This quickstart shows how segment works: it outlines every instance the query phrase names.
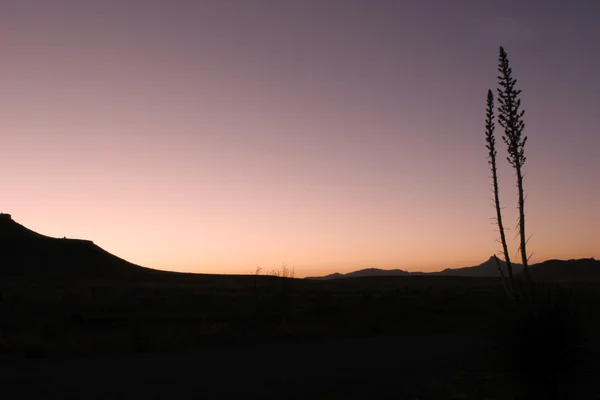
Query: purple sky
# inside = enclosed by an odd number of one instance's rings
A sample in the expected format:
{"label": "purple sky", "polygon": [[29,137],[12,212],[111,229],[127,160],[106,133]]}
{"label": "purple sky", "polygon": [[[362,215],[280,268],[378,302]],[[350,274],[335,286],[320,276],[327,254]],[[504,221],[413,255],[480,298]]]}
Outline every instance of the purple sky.
{"label": "purple sky", "polygon": [[[533,1],[221,0],[189,1],[61,0],[50,1],[5,0],[0,5],[0,67],[1,209],[23,224],[43,234],[91,239],[107,250],[136,263],[155,268],[200,272],[251,273],[258,264],[267,270],[288,262],[300,276],[368,267],[432,270],[479,263],[500,249],[493,226],[484,135],[486,89],[496,87],[498,45],[506,47],[522,96],[528,140],[525,189],[532,262],[553,258],[600,257],[600,166],[599,57],[600,3],[596,1]],[[501,156],[501,193],[507,226],[516,224],[516,194],[511,169]]]}

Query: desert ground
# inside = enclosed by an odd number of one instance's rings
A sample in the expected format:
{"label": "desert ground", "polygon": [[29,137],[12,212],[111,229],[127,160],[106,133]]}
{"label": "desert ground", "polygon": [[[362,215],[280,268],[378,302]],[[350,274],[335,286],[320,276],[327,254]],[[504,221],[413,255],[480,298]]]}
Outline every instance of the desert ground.
{"label": "desert ground", "polygon": [[[265,276],[204,276],[184,281],[121,283],[95,282],[71,282],[5,283],[0,286],[0,381],[4,398],[114,398],[223,398],[243,395],[271,399],[308,398],[331,399],[397,398],[416,399],[517,399],[519,374],[509,367],[506,347],[520,331],[511,328],[511,309],[499,279],[425,276],[356,278],[328,281],[316,281]],[[577,298],[578,320],[571,330],[577,333],[578,362],[577,383],[569,386],[569,398],[596,398],[599,392],[591,377],[596,373],[599,289],[600,285],[585,283],[553,284],[554,289],[568,292]],[[549,321],[535,340],[545,364],[555,362],[556,376],[566,376],[570,367],[561,365],[555,351],[559,321]]]}
{"label": "desert ground", "polygon": [[2,365],[0,382],[6,393],[13,393],[14,398],[101,399],[238,398],[243,396],[272,399],[296,399],[435,398],[465,398],[467,379],[481,386],[480,391],[496,377],[489,371],[480,371],[468,378],[464,375],[478,366],[478,356],[490,346],[479,337],[445,335],[399,338],[357,338],[302,344],[217,345],[185,354],[153,353],[88,359],[26,360]]}

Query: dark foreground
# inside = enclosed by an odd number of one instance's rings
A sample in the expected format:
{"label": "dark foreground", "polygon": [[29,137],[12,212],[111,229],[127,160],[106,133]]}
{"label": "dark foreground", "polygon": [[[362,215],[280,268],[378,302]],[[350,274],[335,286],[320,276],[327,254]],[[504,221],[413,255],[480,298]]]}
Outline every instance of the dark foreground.
{"label": "dark foreground", "polygon": [[367,399],[371,398],[444,399],[485,398],[480,396],[500,378],[494,372],[480,369],[485,362],[482,357],[490,353],[490,343],[480,337],[438,335],[429,337],[351,339],[299,344],[220,345],[186,354],[143,354],[94,359],[30,360],[3,362],[0,371],[0,385],[4,394],[2,398],[101,399],[243,398],[282,399]]}
{"label": "dark foreground", "polygon": [[[291,399],[514,399],[506,374],[492,368],[494,354],[493,343],[480,336],[437,335],[426,337],[352,339],[300,344],[218,345],[188,354],[139,354],[87,359],[45,359],[4,362],[0,363],[0,384],[3,399],[33,398],[56,399],[211,399],[236,398]],[[599,399],[600,393],[591,376],[583,377],[568,399]]]}
{"label": "dark foreground", "polygon": [[[263,277],[233,277],[187,283],[91,284],[0,284],[0,394],[2,399],[40,398],[49,399],[178,399],[195,398],[216,399],[240,397],[270,399],[516,399],[521,390],[516,386],[521,378],[529,379],[529,374],[506,367],[506,344],[513,346],[512,338],[530,332],[525,345],[516,355],[530,350],[529,342],[537,344],[528,359],[536,361],[530,369],[552,366],[555,381],[565,380],[570,368],[561,362],[561,338],[567,338],[567,344],[584,339],[580,347],[581,366],[567,392],[551,397],[556,391],[530,393],[519,398],[599,399],[597,346],[600,298],[596,284],[566,285],[577,295],[578,321],[567,325],[552,320],[504,331],[499,327],[511,325],[505,310],[506,300],[499,281],[487,279],[413,277],[354,279],[335,282],[311,282]],[[559,335],[561,326],[577,335]]]}

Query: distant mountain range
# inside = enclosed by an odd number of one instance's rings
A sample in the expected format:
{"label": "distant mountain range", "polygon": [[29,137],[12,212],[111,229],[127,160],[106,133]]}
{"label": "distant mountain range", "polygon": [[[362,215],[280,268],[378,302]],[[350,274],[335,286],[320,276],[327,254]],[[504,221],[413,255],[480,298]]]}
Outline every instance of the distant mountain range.
{"label": "distant mountain range", "polygon": [[[73,282],[83,280],[159,280],[163,282],[172,278],[176,280],[184,279],[188,280],[207,276],[207,274],[180,273],[146,268],[129,262],[109,253],[96,245],[92,241],[84,240],[48,237],[33,231],[15,222],[9,214],[0,214],[0,280],[24,279],[29,280],[68,280]],[[336,273],[320,277],[309,277],[304,279],[323,280],[369,277],[432,275],[439,276],[478,277],[499,277],[500,273],[493,257],[476,266],[445,270],[437,272],[410,272],[400,269],[386,270],[374,268],[364,269],[344,274]],[[550,260],[530,266],[531,275],[535,278],[546,280],[583,280],[600,279],[600,261],[590,258],[574,260]],[[522,275],[523,266],[519,264],[513,264],[515,274]],[[500,260],[502,268],[506,274],[506,264]]]}
{"label": "distant mountain range", "polygon": [[[388,270],[373,268],[364,269],[344,274],[339,273],[335,273],[319,277],[308,277],[304,279],[323,280],[363,277],[390,276],[445,276],[468,277],[485,277],[496,278],[501,276],[495,260],[492,255],[488,260],[476,266],[448,269],[436,272],[410,272],[399,269]],[[535,264],[530,265],[530,272],[532,277],[544,280],[575,280],[600,279],[600,262],[591,257],[587,259],[567,260],[550,260]],[[523,264],[513,264],[513,272],[518,277],[523,276]],[[505,261],[499,260],[502,269],[505,275],[508,276],[507,267]]]}
{"label": "distant mountain range", "polygon": [[[457,276],[489,277],[501,277],[495,258],[492,255],[488,260],[476,266],[458,268],[454,269],[446,269],[442,271],[433,273],[436,275]],[[514,275],[523,272],[523,265],[518,263],[512,263]],[[508,277],[508,269],[505,261],[499,260],[503,273]]]}
{"label": "distant mountain range", "polygon": [[[389,270],[374,268],[363,269],[344,274],[339,273],[335,273],[319,277],[308,277],[305,279],[314,279],[323,280],[372,276],[388,276],[411,275],[465,276],[480,277],[501,277],[496,262],[493,256],[482,264],[475,266],[452,269],[449,268],[438,272],[410,272],[405,270],[397,269]],[[513,264],[513,270],[515,274],[520,273],[523,269],[522,264]],[[503,271],[508,274],[505,261],[499,260]]]}

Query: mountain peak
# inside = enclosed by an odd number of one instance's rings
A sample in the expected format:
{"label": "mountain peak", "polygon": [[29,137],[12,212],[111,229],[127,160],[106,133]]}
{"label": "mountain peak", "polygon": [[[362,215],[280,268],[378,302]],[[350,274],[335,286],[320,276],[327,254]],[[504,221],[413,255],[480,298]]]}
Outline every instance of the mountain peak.
{"label": "mountain peak", "polygon": [[12,216],[10,214],[0,213],[0,221],[12,221]]}
{"label": "mountain peak", "polygon": [[502,264],[503,263],[505,263],[505,260],[502,258],[495,255],[492,255],[484,264],[489,262],[493,262],[495,265],[495,258],[497,257],[499,262]]}

